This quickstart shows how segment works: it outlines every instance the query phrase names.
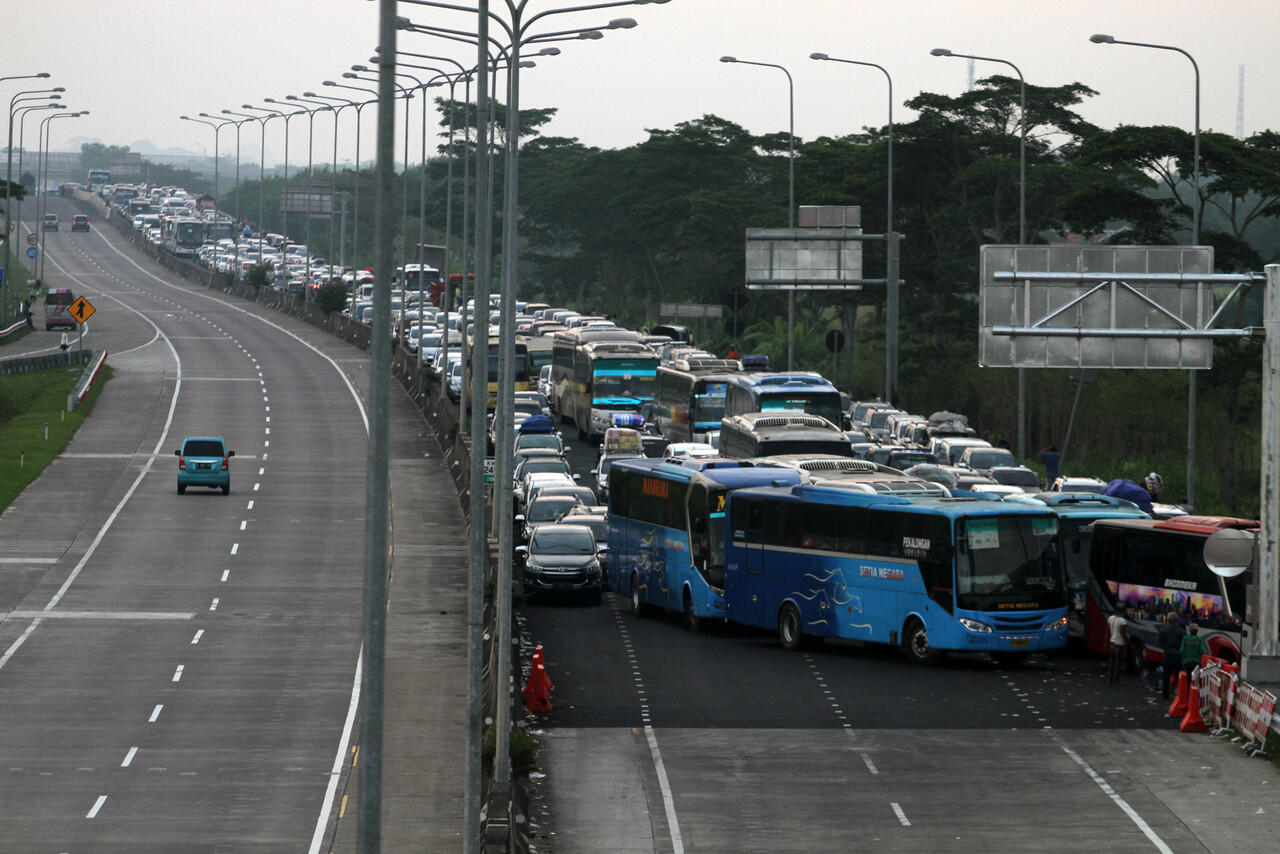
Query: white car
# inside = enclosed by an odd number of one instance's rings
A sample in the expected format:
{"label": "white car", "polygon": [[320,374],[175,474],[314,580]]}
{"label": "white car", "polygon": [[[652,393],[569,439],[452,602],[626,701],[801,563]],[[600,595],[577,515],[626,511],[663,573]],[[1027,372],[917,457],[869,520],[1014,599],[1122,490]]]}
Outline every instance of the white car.
{"label": "white car", "polygon": [[698,442],[671,443],[666,449],[665,453],[667,457],[678,457],[701,458],[715,457],[719,456],[718,450],[710,444]]}

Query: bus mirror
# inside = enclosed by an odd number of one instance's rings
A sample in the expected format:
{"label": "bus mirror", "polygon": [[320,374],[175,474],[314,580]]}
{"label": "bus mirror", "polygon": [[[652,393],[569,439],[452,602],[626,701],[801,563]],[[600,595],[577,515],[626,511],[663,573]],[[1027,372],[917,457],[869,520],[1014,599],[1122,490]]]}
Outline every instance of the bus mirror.
{"label": "bus mirror", "polygon": [[1203,558],[1206,565],[1216,574],[1224,578],[1230,578],[1242,574],[1256,563],[1256,537],[1249,531],[1228,528],[1217,531],[1207,538],[1203,547]]}

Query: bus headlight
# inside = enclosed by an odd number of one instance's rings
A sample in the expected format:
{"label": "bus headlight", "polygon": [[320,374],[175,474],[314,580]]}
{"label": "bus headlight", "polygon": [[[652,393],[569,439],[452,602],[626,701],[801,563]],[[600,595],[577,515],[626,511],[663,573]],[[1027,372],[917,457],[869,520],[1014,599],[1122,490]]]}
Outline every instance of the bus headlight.
{"label": "bus headlight", "polygon": [[1057,619],[1045,624],[1044,629],[1045,632],[1056,632],[1064,630],[1067,628],[1068,621],[1066,615]]}
{"label": "bus headlight", "polygon": [[977,633],[993,633],[993,628],[989,625],[979,621],[963,617],[958,619],[962,626],[970,631]]}

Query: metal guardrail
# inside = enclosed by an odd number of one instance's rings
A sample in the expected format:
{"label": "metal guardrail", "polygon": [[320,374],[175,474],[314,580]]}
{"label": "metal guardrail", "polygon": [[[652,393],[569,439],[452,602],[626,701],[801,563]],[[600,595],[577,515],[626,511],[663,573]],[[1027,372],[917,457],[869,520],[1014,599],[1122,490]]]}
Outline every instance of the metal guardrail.
{"label": "metal guardrail", "polygon": [[6,359],[0,359],[0,375],[10,375],[44,370],[56,367],[69,367],[89,362],[95,351],[89,350],[68,350],[68,351],[35,356]]}

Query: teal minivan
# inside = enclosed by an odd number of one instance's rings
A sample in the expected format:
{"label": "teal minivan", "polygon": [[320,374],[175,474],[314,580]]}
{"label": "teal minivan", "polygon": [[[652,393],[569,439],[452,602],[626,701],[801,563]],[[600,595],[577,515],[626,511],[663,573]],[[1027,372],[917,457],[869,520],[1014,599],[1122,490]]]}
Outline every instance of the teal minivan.
{"label": "teal minivan", "polygon": [[235,455],[234,450],[227,450],[224,440],[214,437],[188,437],[183,440],[182,447],[174,452],[178,459],[177,494],[184,494],[187,486],[203,486],[221,490],[224,496],[230,493],[229,459]]}

